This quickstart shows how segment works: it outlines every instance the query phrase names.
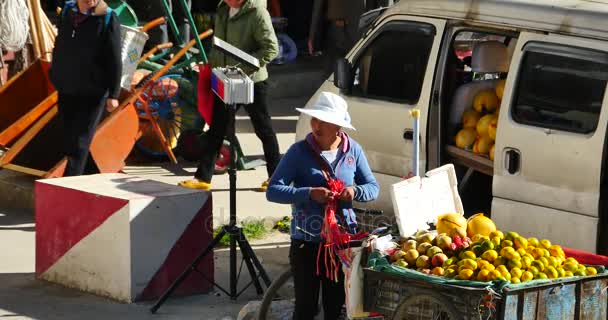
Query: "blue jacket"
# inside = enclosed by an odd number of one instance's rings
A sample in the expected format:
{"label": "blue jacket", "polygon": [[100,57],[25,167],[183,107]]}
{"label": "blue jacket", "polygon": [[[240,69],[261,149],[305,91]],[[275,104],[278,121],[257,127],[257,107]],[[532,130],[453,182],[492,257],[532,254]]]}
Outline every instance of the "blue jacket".
{"label": "blue jacket", "polygon": [[[291,239],[319,242],[319,237],[324,217],[325,205],[319,204],[310,198],[310,188],[315,187],[327,187],[327,183],[322,173],[318,156],[314,155],[312,150],[320,156],[321,151],[315,144],[311,134],[309,134],[306,139],[298,142],[291,146],[280,162],[270,180],[266,196],[269,201],[285,204],[292,204]],[[345,186],[355,186],[355,201],[364,202],[375,200],[379,193],[379,186],[373,175],[363,151],[360,145],[343,133],[342,137],[344,138],[333,166],[322,157],[321,158],[331,170],[330,175],[344,182]],[[356,226],[356,217],[352,209],[352,203],[339,202],[344,219],[338,216],[338,221],[345,221],[352,232]],[[315,236],[313,237],[297,229],[296,226]]]}

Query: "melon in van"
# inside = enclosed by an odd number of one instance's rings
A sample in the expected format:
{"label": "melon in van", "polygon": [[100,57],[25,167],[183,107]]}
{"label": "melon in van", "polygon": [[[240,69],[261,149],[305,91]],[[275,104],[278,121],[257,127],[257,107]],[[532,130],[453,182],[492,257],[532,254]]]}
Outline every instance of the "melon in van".
{"label": "melon in van", "polygon": [[496,135],[498,118],[496,117],[492,119],[488,127],[488,135],[494,142],[496,139]]}
{"label": "melon in van", "polygon": [[496,94],[494,90],[483,90],[478,93],[475,97],[473,103],[473,107],[477,112],[481,112],[484,110],[491,112],[498,108],[499,104],[499,99]]}
{"label": "melon in van", "polygon": [[473,152],[480,155],[487,155],[492,147],[493,143],[492,139],[489,136],[486,135],[482,136],[478,136],[473,146]]}
{"label": "melon in van", "polygon": [[456,146],[462,149],[466,149],[471,147],[475,141],[477,134],[474,128],[466,128],[459,131],[456,136],[455,139]]}
{"label": "melon in van", "polygon": [[480,113],[472,109],[468,109],[463,112],[462,119],[463,128],[475,128],[477,124],[477,123],[481,117]]}
{"label": "melon in van", "polygon": [[499,80],[495,88],[495,93],[499,100],[502,100],[503,94],[504,94],[505,80]]}
{"label": "melon in van", "polygon": [[494,114],[488,114],[482,117],[481,117],[476,126],[476,130],[478,135],[481,136],[485,136],[489,135],[488,128],[489,130],[490,125],[494,119],[497,119],[497,116]]}

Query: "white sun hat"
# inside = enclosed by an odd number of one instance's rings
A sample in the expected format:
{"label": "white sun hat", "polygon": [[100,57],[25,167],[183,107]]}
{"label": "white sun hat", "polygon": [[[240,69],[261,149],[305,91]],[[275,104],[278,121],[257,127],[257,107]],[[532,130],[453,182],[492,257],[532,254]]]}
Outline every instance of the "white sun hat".
{"label": "white sun hat", "polygon": [[322,121],[334,124],[344,128],[356,130],[352,125],[350,116],[347,109],[348,107],[346,101],[340,96],[330,92],[321,92],[318,99],[315,104],[312,105],[307,108],[296,108],[297,111],[318,119]]}

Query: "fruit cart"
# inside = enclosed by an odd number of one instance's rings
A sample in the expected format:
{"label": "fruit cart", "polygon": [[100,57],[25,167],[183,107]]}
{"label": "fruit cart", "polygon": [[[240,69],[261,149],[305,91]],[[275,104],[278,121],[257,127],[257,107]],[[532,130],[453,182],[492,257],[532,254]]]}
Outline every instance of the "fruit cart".
{"label": "fruit cart", "polygon": [[[383,314],[386,319],[600,319],[608,319],[608,273],[602,265],[583,265],[595,255],[571,257],[570,251],[548,241],[524,237],[512,231],[503,234],[489,218],[479,215],[464,219],[453,166],[448,165],[428,172],[423,178],[417,176],[395,184],[391,191],[401,241],[391,248],[372,252],[364,269],[364,311]],[[430,221],[436,226],[437,230],[428,230]]]}

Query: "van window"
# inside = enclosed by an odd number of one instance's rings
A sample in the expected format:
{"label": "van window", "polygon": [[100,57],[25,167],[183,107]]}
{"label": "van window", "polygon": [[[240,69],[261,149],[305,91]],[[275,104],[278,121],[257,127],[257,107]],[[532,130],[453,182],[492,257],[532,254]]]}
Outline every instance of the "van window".
{"label": "van window", "polygon": [[594,132],[597,126],[608,78],[608,54],[591,50],[552,45],[540,45],[536,44],[524,53],[511,112],[513,119],[518,123],[553,129],[586,134]]}
{"label": "van window", "polygon": [[388,24],[356,59],[355,70],[355,76],[352,93],[355,95],[415,104],[419,99],[426,69],[435,33],[435,27],[427,23],[404,22]]}

